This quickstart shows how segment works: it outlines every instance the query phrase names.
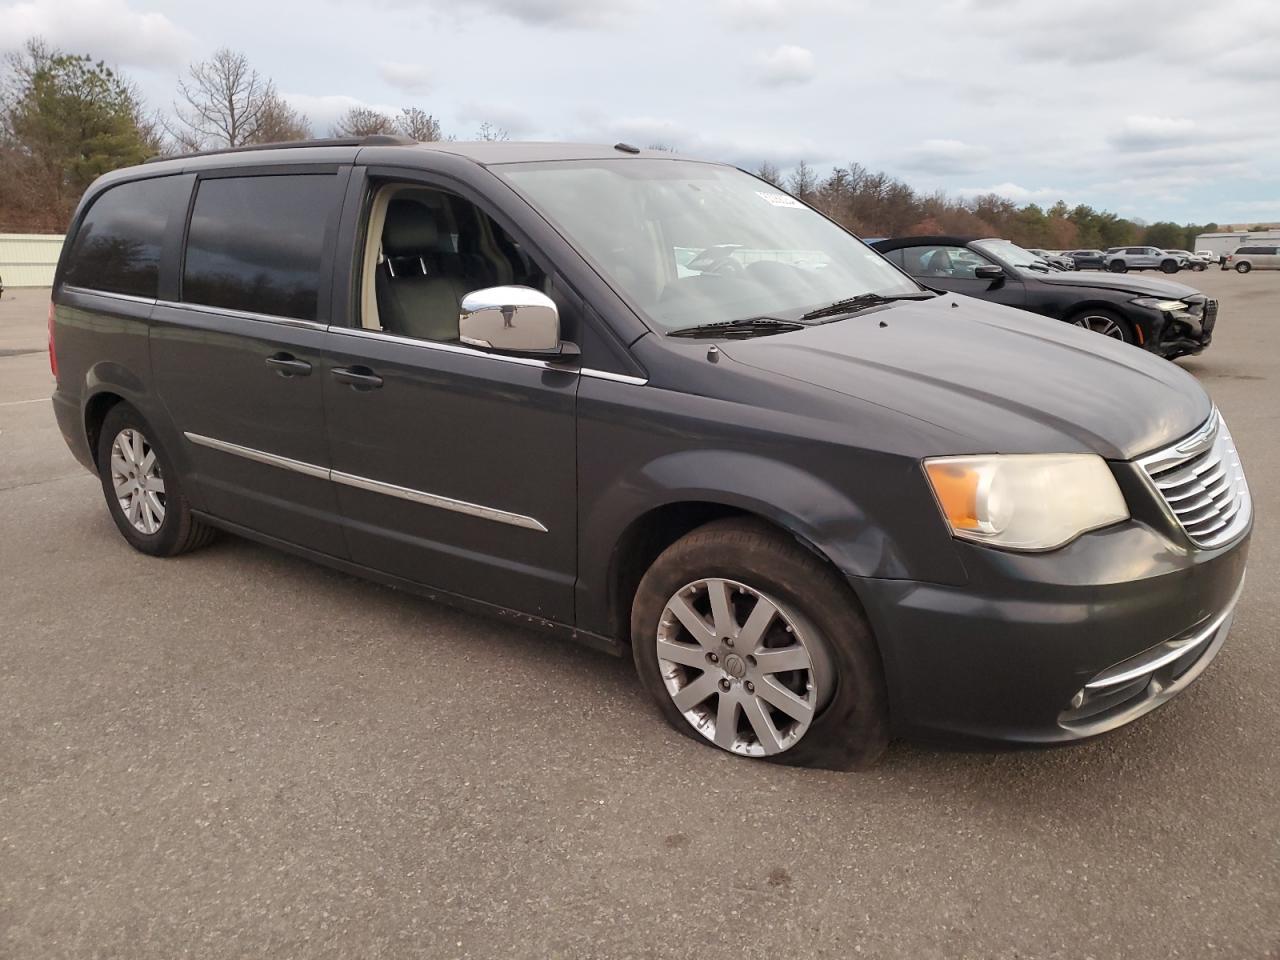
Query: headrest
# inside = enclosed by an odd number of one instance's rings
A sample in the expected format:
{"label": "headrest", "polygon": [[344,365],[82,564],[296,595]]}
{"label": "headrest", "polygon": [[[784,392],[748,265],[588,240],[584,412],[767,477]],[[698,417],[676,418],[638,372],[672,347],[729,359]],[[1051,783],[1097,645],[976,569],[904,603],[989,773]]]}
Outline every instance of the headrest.
{"label": "headrest", "polygon": [[385,255],[394,257],[405,256],[416,256],[435,250],[439,239],[439,229],[435,214],[431,209],[419,202],[407,199],[393,199],[389,205],[382,238],[383,251]]}

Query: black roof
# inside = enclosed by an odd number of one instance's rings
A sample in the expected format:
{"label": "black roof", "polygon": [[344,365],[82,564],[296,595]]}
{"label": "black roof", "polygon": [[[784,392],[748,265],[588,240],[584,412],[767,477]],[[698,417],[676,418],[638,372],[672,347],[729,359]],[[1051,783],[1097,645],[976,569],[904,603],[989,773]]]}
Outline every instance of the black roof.
{"label": "black roof", "polygon": [[898,237],[874,241],[870,245],[878,250],[887,251],[909,247],[930,245],[963,246],[975,241],[983,239],[993,239],[973,236],[964,237],[945,235],[920,235],[922,236]]}

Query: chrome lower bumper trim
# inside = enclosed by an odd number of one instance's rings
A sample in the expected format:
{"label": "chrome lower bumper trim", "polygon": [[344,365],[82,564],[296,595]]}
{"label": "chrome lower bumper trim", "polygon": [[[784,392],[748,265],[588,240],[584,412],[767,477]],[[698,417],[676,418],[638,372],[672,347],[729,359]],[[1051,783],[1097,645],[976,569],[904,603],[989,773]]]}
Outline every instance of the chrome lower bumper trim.
{"label": "chrome lower bumper trim", "polygon": [[[1060,715],[1059,725],[1077,736],[1089,736],[1113,729],[1140,717],[1180,693],[1204,672],[1222,647],[1231,627],[1235,609],[1244,585],[1243,575],[1228,605],[1221,612],[1186,635],[1158,644],[1099,673],[1074,696],[1071,707]],[[1120,696],[1119,701],[1093,714],[1087,713],[1090,703],[1105,702],[1109,695]],[[1191,664],[1178,672],[1179,665]]]}

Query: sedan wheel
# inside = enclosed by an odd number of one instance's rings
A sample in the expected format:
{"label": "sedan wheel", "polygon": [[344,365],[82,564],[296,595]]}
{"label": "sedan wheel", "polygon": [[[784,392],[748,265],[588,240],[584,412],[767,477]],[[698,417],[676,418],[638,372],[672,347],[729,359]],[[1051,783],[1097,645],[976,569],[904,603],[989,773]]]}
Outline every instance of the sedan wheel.
{"label": "sedan wheel", "polygon": [[733,753],[755,757],[779,754],[796,745],[806,735],[818,710],[828,701],[833,684],[833,669],[814,627],[798,613],[745,583],[710,577],[686,585],[669,598],[660,617],[656,640],[658,666],[666,690],[677,710],[698,733],[718,746]]}
{"label": "sedan wheel", "polygon": [[1071,322],[1076,326],[1122,341],[1128,341],[1123,329],[1113,318],[1098,314],[1085,314],[1076,318]]}
{"label": "sedan wheel", "polygon": [[165,486],[156,453],[145,436],[138,429],[126,428],[118,433],[112,443],[110,454],[110,467],[111,481],[122,512],[134,529],[145,535],[154,535],[163,524],[166,510]]}

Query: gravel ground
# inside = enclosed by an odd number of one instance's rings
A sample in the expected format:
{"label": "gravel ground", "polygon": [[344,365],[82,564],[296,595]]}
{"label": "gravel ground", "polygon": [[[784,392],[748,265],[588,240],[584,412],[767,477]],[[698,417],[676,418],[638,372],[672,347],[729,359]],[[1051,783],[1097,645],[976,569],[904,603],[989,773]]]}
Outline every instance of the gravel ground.
{"label": "gravel ground", "polygon": [[899,743],[874,772],[838,775],[739,761],[668,731],[639,690],[629,663],[410,597],[227,536],[205,552],[161,562],[130,551],[109,521],[96,481],[72,461],[51,418],[44,324],[48,291],[9,291],[0,309],[0,957],[760,957],[1061,958],[1280,957],[1280,670],[1278,666],[1280,537],[1280,273],[1207,273],[1186,278],[1224,301],[1217,340],[1202,358],[1185,361],[1222,407],[1247,465],[1258,511],[1249,576],[1231,637],[1213,667],[1184,695],[1117,734],[1068,750],[959,754]]}

